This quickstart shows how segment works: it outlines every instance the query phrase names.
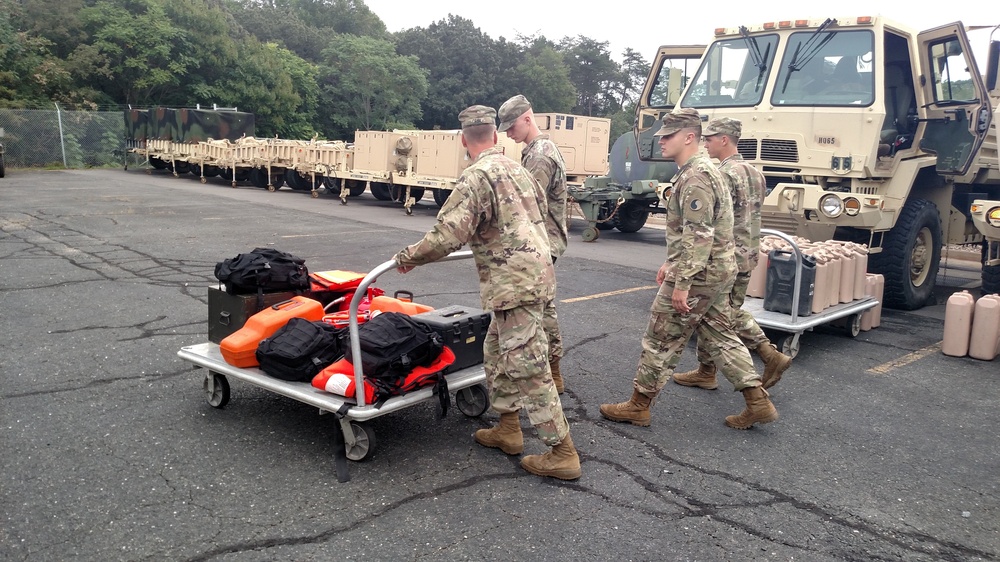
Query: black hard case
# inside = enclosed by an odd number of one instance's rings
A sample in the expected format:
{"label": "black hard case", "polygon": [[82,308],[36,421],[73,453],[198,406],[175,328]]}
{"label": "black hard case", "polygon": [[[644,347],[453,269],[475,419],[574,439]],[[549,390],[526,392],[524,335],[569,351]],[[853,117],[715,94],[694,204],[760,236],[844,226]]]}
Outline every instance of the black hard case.
{"label": "black hard case", "polygon": [[286,301],[301,293],[292,291],[268,293],[263,294],[261,306],[258,308],[258,297],[257,293],[238,295],[233,295],[217,287],[208,287],[208,336],[210,342],[219,343],[228,336],[243,327],[249,317],[266,308],[278,303]]}
{"label": "black hard case", "polygon": [[443,344],[451,349],[456,357],[455,363],[447,368],[446,373],[483,363],[483,344],[491,319],[490,313],[481,309],[457,305],[452,305],[431,311],[414,315],[410,317],[415,321],[429,327],[441,336]]}

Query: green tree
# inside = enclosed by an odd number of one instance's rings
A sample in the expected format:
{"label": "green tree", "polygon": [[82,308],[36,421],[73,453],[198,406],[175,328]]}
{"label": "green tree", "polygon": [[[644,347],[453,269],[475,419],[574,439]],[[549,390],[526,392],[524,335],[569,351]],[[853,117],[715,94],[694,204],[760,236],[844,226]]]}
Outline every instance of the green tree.
{"label": "green tree", "polygon": [[617,104],[623,108],[636,103],[641,93],[650,70],[650,64],[638,51],[627,47],[623,53],[623,61],[620,67],[620,75],[619,90],[615,93]]}
{"label": "green tree", "polygon": [[555,112],[566,113],[570,112],[576,101],[575,89],[569,75],[569,70],[560,54],[551,43],[542,37],[521,38],[525,42],[523,59],[514,70],[514,77],[508,82],[516,86],[507,95],[524,94],[531,102],[535,112]]}
{"label": "green tree", "polygon": [[581,35],[573,38],[566,37],[560,42],[559,47],[569,67],[569,75],[576,89],[577,101],[572,113],[593,116],[604,116],[621,109],[620,102],[606,92],[620,90],[621,74],[619,66],[610,56],[607,42],[599,42]]}
{"label": "green tree", "polygon": [[283,45],[303,59],[315,63],[321,61],[321,53],[334,35],[334,30],[318,27],[300,17],[289,7],[278,7],[251,2],[241,2],[230,0],[229,5],[235,24],[262,43],[275,43]]}
{"label": "green tree", "polygon": [[421,102],[427,94],[428,84],[426,73],[420,68],[415,57],[398,55],[391,42],[365,37],[343,35],[336,38],[323,53],[323,61],[318,78],[321,104],[326,110],[319,120],[323,131],[335,139],[351,139],[355,130],[385,130],[395,128],[412,128],[421,115]]}
{"label": "green tree", "polygon": [[414,28],[402,31],[395,35],[397,49],[400,54],[416,57],[421,67],[427,70],[430,88],[422,106],[423,117],[416,124],[423,129],[458,128],[457,114],[464,108],[474,104],[497,105],[505,100],[504,93],[511,91],[503,82],[513,77],[513,70],[520,61],[517,48],[506,41],[495,41],[485,34],[469,20],[450,14],[447,19],[433,23],[427,28]]}

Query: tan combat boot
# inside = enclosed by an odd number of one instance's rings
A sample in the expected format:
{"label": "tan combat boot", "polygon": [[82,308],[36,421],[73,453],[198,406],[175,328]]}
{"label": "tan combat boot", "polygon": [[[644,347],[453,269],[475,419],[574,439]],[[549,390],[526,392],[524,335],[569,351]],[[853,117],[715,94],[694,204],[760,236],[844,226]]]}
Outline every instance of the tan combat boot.
{"label": "tan combat boot", "polygon": [[716,368],[714,364],[699,364],[698,368],[694,370],[682,373],[674,373],[673,380],[676,384],[692,387],[697,387],[709,390],[715,390],[718,386],[716,379]]}
{"label": "tan combat boot", "polygon": [[610,420],[618,422],[628,422],[634,425],[646,427],[650,425],[650,410],[652,399],[634,389],[631,399],[625,402],[614,404],[603,404],[599,407],[601,415]]}
{"label": "tan combat boot", "polygon": [[495,427],[477,430],[474,435],[475,440],[483,446],[501,449],[505,454],[516,455],[523,453],[523,436],[519,420],[519,412],[512,412],[500,414],[500,423]]}
{"label": "tan combat boot", "polygon": [[767,389],[775,385],[781,378],[784,371],[789,368],[792,362],[792,358],[778,351],[774,345],[768,342],[765,342],[757,347],[756,351],[763,361],[765,365],[765,369],[762,378],[762,388]]}
{"label": "tan combat boot", "polygon": [[554,357],[550,363],[550,368],[554,384],[558,394],[564,394],[564,382],[560,370],[560,357]]}
{"label": "tan combat boot", "polygon": [[725,417],[725,424],[730,427],[743,430],[748,429],[755,423],[767,423],[777,420],[779,416],[775,408],[768,398],[769,394],[761,387],[750,387],[742,390],[747,407],[738,415]]}
{"label": "tan combat boot", "polygon": [[564,480],[575,480],[581,477],[582,473],[579,457],[569,433],[565,438],[548,452],[542,455],[529,455],[522,458],[521,463],[522,468],[535,475],[552,477]]}

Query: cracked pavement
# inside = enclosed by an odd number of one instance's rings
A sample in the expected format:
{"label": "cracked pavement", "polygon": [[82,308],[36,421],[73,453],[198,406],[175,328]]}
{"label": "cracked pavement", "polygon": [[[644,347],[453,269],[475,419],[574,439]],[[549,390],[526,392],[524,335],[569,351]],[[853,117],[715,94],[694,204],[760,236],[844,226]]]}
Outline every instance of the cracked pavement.
{"label": "cracked pavement", "polygon": [[[0,560],[479,560],[484,558],[566,560],[1000,560],[1000,530],[997,363],[933,354],[878,374],[868,370],[941,341],[943,304],[914,312],[883,311],[882,326],[850,340],[839,328],[823,327],[803,335],[801,352],[772,394],[780,420],[748,431],[729,430],[721,421],[744,406],[725,380],[715,392],[669,384],[655,403],[649,429],[609,422],[598,415],[599,403],[627,399],[653,292],[626,289],[649,286],[663,257],[662,231],[648,228],[630,236],[608,231],[593,245],[581,242],[582,222],[572,223],[569,252],[557,263],[558,300],[617,292],[608,296],[557,304],[566,347],[563,405],[582,459],[583,477],[575,483],[539,478],[520,470],[517,458],[474,444],[472,431],[496,423],[496,413],[470,419],[455,411],[438,421],[431,401],[367,422],[378,439],[372,459],[350,465],[352,481],[338,484],[333,465],[334,416],[320,416],[314,408],[234,380],[230,405],[218,410],[207,404],[201,385],[205,373],[176,357],[179,347],[207,341],[207,292],[216,262],[265,244],[304,257],[310,269],[371,270],[432,225],[436,210],[429,195],[406,217],[401,207],[362,196],[342,206],[338,198],[284,190],[275,192],[138,170],[40,171],[9,170],[0,191]],[[387,291],[410,289],[424,304],[479,306],[475,269],[465,260],[422,267],[404,277],[387,273],[377,284]],[[938,299],[975,280],[943,274]],[[524,415],[526,454],[544,452]],[[695,351],[690,346],[678,370],[693,368]]]}

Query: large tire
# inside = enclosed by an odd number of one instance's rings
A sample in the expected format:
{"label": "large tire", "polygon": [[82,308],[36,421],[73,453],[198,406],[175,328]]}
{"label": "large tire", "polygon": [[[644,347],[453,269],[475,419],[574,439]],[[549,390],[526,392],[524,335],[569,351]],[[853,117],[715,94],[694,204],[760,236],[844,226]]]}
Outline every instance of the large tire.
{"label": "large tire", "polygon": [[302,176],[295,169],[288,168],[285,172],[285,181],[293,190],[306,191],[311,190],[311,182],[310,178]]}
{"label": "large tire", "polygon": [[632,233],[636,232],[642,228],[648,219],[649,213],[648,209],[643,204],[627,201],[618,208],[617,215],[616,228],[623,233]]}
{"label": "large tire", "polygon": [[269,181],[267,170],[264,168],[254,168],[250,170],[250,183],[254,186],[263,189],[267,188]]}
{"label": "large tire", "polygon": [[597,220],[602,222],[597,222],[595,226],[600,230],[610,230],[616,227],[618,223],[618,219],[616,210],[617,202],[609,200],[600,203],[598,210]]}
{"label": "large tire", "polygon": [[[391,188],[392,201],[405,202],[406,190],[406,186],[393,185]],[[421,200],[424,194],[424,188],[410,187],[410,195],[414,200],[416,202]]]}
{"label": "large tire", "polygon": [[6,177],[5,176],[5,166],[4,157],[2,153],[0,153],[0,178]]}
{"label": "large tire", "polygon": [[392,195],[389,187],[387,184],[379,182],[370,182],[370,190],[372,194],[377,200],[384,201],[388,201],[392,199]]}
{"label": "large tire", "polygon": [[902,210],[896,224],[883,238],[882,252],[872,255],[871,271],[884,275],[885,281],[883,298],[886,307],[904,310],[913,310],[925,306],[933,297],[940,260],[942,237],[939,213],[935,204],[925,199],[916,199],[907,203]]}
{"label": "large tire", "polygon": [[169,167],[169,163],[159,158],[155,157],[149,157],[149,163],[154,169],[161,170],[165,169]]}
{"label": "large tire", "polygon": [[444,204],[450,196],[453,190],[449,189],[432,189],[433,195],[434,200],[438,207],[443,207]]}

